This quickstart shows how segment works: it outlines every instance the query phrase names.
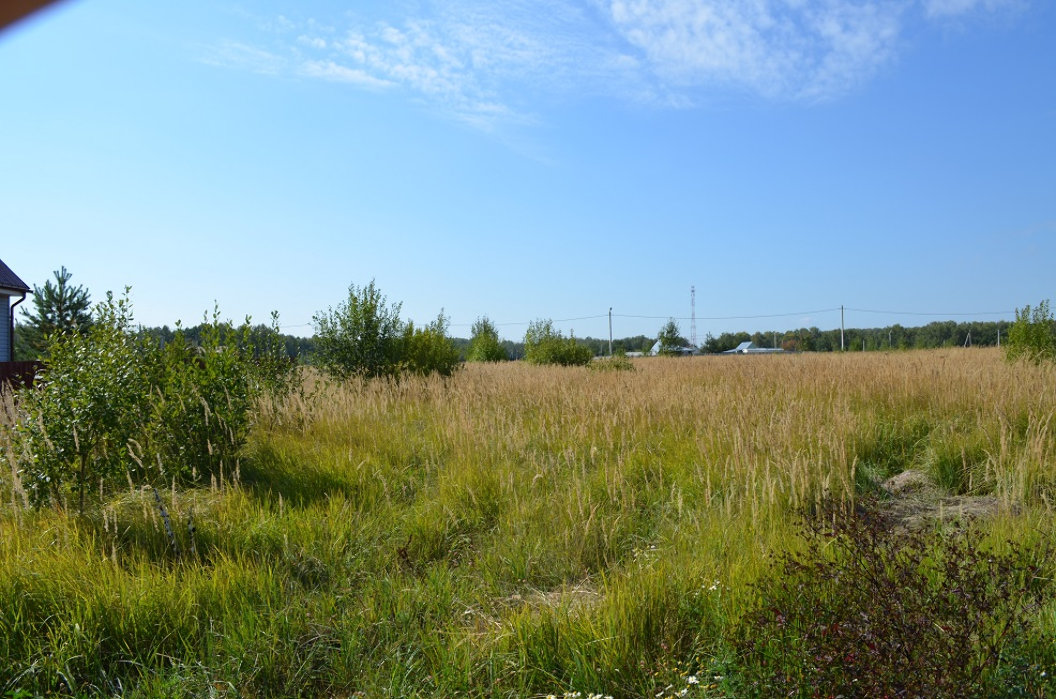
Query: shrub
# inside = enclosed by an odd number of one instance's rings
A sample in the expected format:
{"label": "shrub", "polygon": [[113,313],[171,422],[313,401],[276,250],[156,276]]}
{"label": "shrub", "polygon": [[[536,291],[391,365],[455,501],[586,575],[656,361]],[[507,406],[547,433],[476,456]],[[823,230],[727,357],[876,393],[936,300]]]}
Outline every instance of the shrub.
{"label": "shrub", "polygon": [[109,293],[105,302],[96,305],[93,324],[83,333],[52,333],[45,348],[44,365],[35,389],[23,392],[24,419],[16,426],[15,437],[23,457],[23,481],[32,502],[39,504],[51,500],[65,502],[69,485],[76,490],[80,511],[84,509],[85,489],[101,479],[106,480],[124,472],[128,462],[127,443],[138,435],[143,414],[147,414],[152,392],[144,348],[131,333],[132,312],[127,296],[117,300]]}
{"label": "shrub", "polygon": [[277,393],[292,388],[295,367],[279,354],[283,352],[276,328],[271,331],[272,342],[258,343],[255,354],[249,342],[251,328],[248,321],[238,328],[219,322],[217,311],[211,324],[202,325],[201,346],[190,345],[180,331],[162,348],[154,338],[133,333],[131,306],[126,296],[116,301],[109,293],[105,302],[96,306],[93,325],[83,334],[56,334],[50,339],[41,376],[35,387],[22,393],[23,414],[13,431],[25,486],[33,504],[63,503],[74,490],[82,512],[86,490],[131,479],[143,483],[174,478],[184,481],[217,472],[226,461],[230,466],[246,441],[256,400],[264,393]]}
{"label": "shrub", "polygon": [[1043,300],[1034,308],[1028,305],[1021,310],[1016,310],[1016,320],[1010,328],[1006,345],[1006,356],[1011,362],[1022,357],[1038,364],[1044,360],[1056,360],[1056,323],[1051,312],[1048,300]]}
{"label": "shrub", "polygon": [[594,371],[634,371],[635,367],[623,352],[619,352],[612,356],[595,360],[588,364],[588,368]]}
{"label": "shrub", "polygon": [[421,376],[435,372],[443,376],[451,376],[460,365],[459,352],[447,335],[448,321],[441,312],[438,318],[424,328],[415,328],[412,322],[408,322],[404,332],[401,367],[401,371],[409,371]]}
{"label": "shrub", "polygon": [[398,317],[402,304],[390,304],[373,282],[362,288],[350,285],[348,299],[336,308],[316,314],[313,318],[316,325],[316,360],[328,374],[341,381],[354,377],[373,378],[397,378],[406,370],[420,375],[435,372],[448,377],[458,366],[458,351],[447,336],[447,321],[442,312],[436,321],[421,329],[414,328],[413,323],[405,323]]}
{"label": "shrub", "polygon": [[179,327],[171,341],[161,348],[153,348],[151,361],[154,371],[149,429],[137,453],[139,460],[153,456],[161,469],[185,481],[218,473],[224,463],[232,467],[247,437],[255,404],[262,395],[280,396],[292,391],[297,374],[295,365],[286,356],[274,314],[272,328],[266,332],[252,328],[248,319],[238,327],[219,320],[219,311],[214,309],[212,321],[201,324],[198,345],[190,344]]}
{"label": "shrub", "polygon": [[551,319],[535,321],[529,324],[524,340],[525,350],[524,357],[526,361],[537,364],[585,365],[590,363],[593,359],[593,351],[588,347],[577,343],[574,337],[564,338],[563,334],[554,328]]}
{"label": "shrub", "polygon": [[677,323],[674,319],[670,319],[659,331],[657,339],[659,343],[658,354],[662,356],[674,356],[679,354],[679,349],[689,344],[688,341],[680,336],[680,330]]}
{"label": "shrub", "polygon": [[481,317],[472,325],[472,335],[466,361],[479,362],[488,362],[505,361],[509,359],[508,354],[499,339],[497,330],[492,322],[486,317]]}
{"label": "shrub", "polygon": [[399,317],[401,303],[390,304],[372,280],[369,285],[358,289],[355,284],[349,286],[347,300],[334,308],[315,314],[313,318],[317,340],[315,358],[322,368],[337,379],[346,379],[357,376],[369,378],[395,376],[399,373],[404,326]]}
{"label": "shrub", "polygon": [[1028,614],[1042,598],[1044,584],[1039,565],[1013,545],[1005,555],[981,549],[968,532],[895,534],[876,518],[840,514],[833,529],[809,528],[805,552],[786,556],[775,579],[761,585],[759,605],[742,619],[734,644],[744,659],[745,690],[762,696],[918,696],[941,697],[992,696],[1001,649],[1020,631]]}

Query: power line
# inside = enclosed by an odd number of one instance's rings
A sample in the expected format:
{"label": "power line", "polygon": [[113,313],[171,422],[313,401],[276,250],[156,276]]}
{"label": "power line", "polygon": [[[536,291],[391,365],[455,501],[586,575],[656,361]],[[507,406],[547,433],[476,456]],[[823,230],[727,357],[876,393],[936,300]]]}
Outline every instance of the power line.
{"label": "power line", "polygon": [[[797,316],[839,311],[839,307],[786,313],[730,316],[696,317],[701,320],[739,320],[786,317]],[[692,317],[663,316],[620,314],[614,314],[615,317],[638,319],[667,320],[665,319],[684,320],[691,320]]]}
{"label": "power line", "polygon": [[865,309],[847,307],[846,310],[864,313],[895,315],[920,316],[981,316],[1008,315],[1012,313],[1011,311],[968,312],[950,313],[935,313],[904,311],[897,311]]}
{"label": "power line", "polygon": [[[591,320],[607,318],[607,314],[584,316],[580,317],[559,319],[548,319],[555,323],[574,322],[582,320]],[[509,322],[499,322],[491,323],[497,327],[508,326],[524,326],[529,325],[536,321],[513,321]],[[450,323],[450,327],[471,327],[474,323]]]}
{"label": "power line", "polygon": [[[691,291],[691,316],[628,314],[611,313],[612,318],[648,320],[689,320],[695,326],[697,320],[712,321],[747,320],[793,317],[841,311],[841,307],[834,307],[783,313],[717,316],[700,317],[695,314],[695,306]],[[870,309],[847,307],[843,310],[861,313],[900,316],[931,317],[1009,316],[1012,311],[989,311],[942,313]],[[609,314],[592,315],[549,320],[554,323],[563,323],[610,318]],[[537,321],[510,321],[492,323],[497,327],[526,326]],[[312,323],[281,325],[279,329],[310,327]],[[449,327],[471,327],[473,323],[450,323]]]}

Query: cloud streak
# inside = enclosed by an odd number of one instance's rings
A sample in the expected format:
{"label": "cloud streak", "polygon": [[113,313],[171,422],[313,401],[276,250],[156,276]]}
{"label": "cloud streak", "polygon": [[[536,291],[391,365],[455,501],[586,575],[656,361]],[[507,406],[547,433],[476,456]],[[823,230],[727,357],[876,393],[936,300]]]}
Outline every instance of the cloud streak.
{"label": "cloud streak", "polygon": [[499,4],[484,0],[450,0],[414,17],[367,21],[314,19],[299,23],[284,17],[266,23],[272,42],[268,49],[254,48],[251,42],[230,42],[218,48],[209,60],[269,74],[286,73],[368,89],[402,90],[454,118],[487,130],[511,123],[531,123],[536,105],[541,101],[590,95],[676,106],[694,105],[727,91],[781,101],[821,101],[835,99],[864,84],[896,57],[910,22],[941,22],[1022,5],[1025,0],[656,0],[513,0]]}
{"label": "cloud streak", "polygon": [[844,1],[812,2],[717,0],[705,4],[688,0],[611,0],[605,8],[616,30],[641,53],[654,75],[661,81],[685,87],[730,86],[748,90],[772,99],[836,97],[868,77],[892,55],[905,5],[898,2],[880,4]]}
{"label": "cloud streak", "polygon": [[1014,8],[1022,4],[1019,0],[924,0],[924,14],[930,18],[944,18],[957,17],[974,13],[981,10],[989,12],[995,12]]}

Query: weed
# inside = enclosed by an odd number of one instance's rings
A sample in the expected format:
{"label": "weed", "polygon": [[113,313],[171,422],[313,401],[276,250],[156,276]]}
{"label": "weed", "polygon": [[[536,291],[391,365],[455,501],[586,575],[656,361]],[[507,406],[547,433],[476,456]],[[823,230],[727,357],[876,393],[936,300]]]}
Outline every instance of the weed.
{"label": "weed", "polygon": [[997,685],[999,663],[1014,631],[1020,632],[1048,590],[1038,553],[1022,550],[1012,543],[1004,554],[980,546],[978,532],[966,530],[893,533],[881,519],[870,515],[868,510],[851,511],[830,509],[832,519],[808,527],[806,550],[783,555],[777,576],[761,584],[758,606],[743,618],[735,642],[742,655],[746,686],[758,695],[876,697],[926,696],[933,697],[992,696]]}
{"label": "weed", "polygon": [[625,356],[616,355],[606,358],[596,359],[586,366],[593,371],[634,371],[636,366]]}

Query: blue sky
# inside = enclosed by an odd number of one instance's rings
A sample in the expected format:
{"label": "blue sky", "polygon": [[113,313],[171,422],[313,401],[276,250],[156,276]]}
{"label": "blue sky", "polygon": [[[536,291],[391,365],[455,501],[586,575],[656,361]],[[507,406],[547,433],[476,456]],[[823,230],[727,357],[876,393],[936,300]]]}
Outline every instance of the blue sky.
{"label": "blue sky", "polygon": [[689,335],[690,287],[695,285],[698,341],[708,332],[839,326],[839,306],[898,314],[848,311],[847,326],[916,325],[930,321],[1011,318],[1012,309],[1053,296],[1056,221],[1056,6],[1043,0],[511,0],[143,3],[129,0],[70,0],[0,33],[0,257],[32,286],[64,264],[97,297],[130,284],[137,320],[147,325],[194,323],[217,301],[224,317],[265,320],[274,308],[289,333],[310,335],[312,315],[345,299],[348,286],[372,280],[416,322],[427,322],[443,308],[460,336],[479,315],[489,315],[507,338],[520,339],[528,320],[550,317],[578,335],[607,336],[610,306],[616,337],[653,333],[672,315]]}

